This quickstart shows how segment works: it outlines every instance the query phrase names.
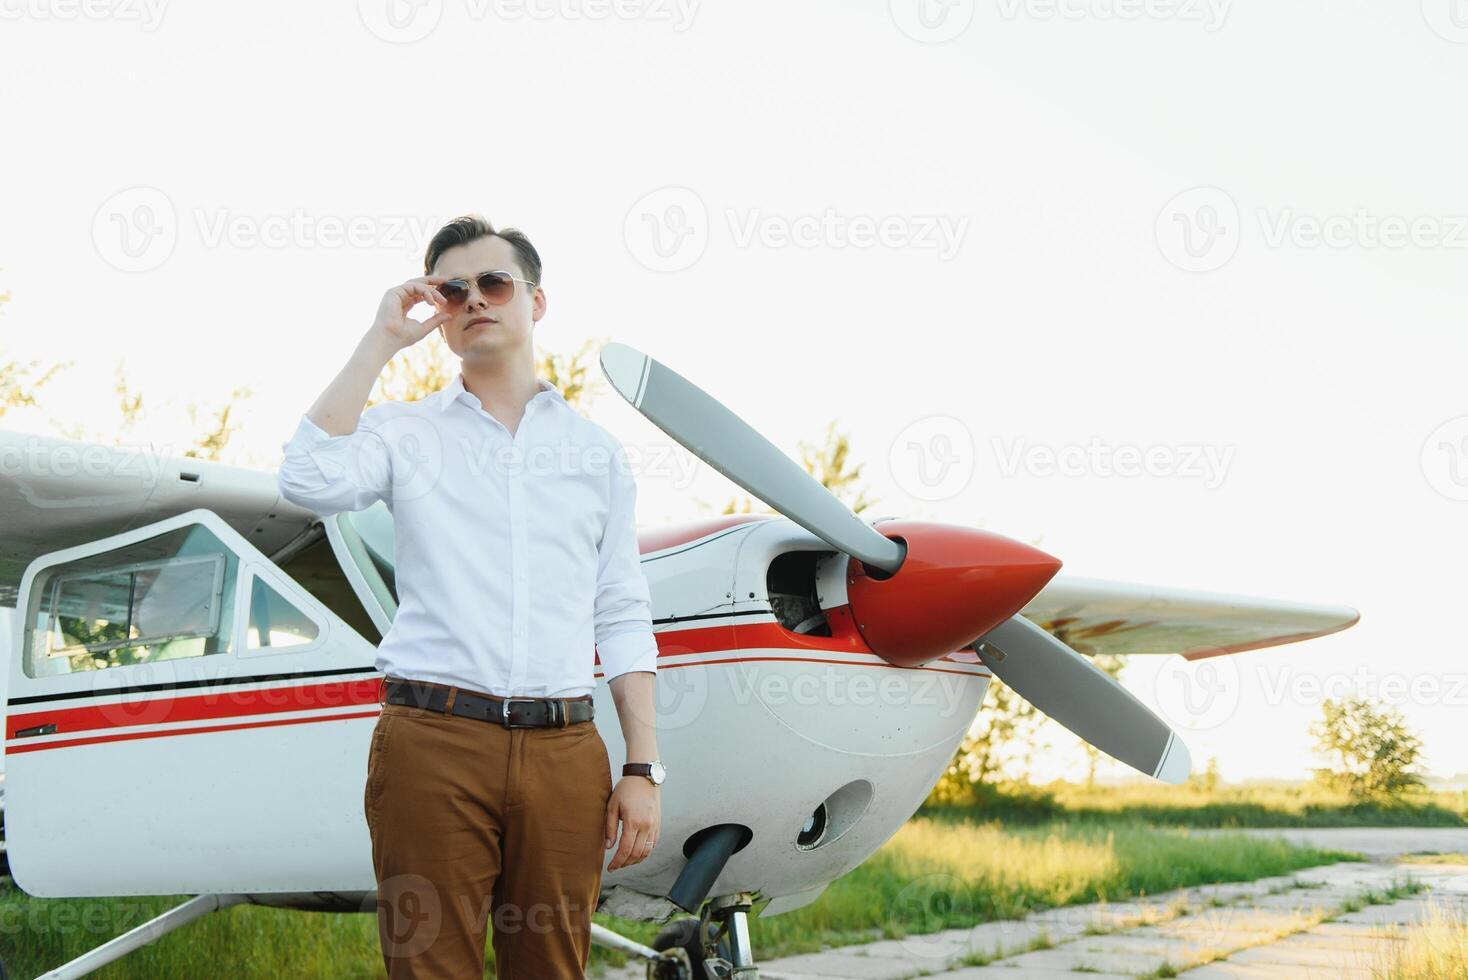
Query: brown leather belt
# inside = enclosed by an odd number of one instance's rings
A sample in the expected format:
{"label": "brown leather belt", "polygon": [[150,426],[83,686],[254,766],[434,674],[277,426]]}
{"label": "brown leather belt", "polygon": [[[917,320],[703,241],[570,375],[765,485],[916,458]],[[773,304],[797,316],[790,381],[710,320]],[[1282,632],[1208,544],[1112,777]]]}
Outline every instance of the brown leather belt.
{"label": "brown leather belt", "polygon": [[422,681],[385,678],[383,703],[406,705],[466,717],[501,725],[506,728],[539,727],[561,727],[594,719],[594,705],[590,695],[574,698],[499,697],[465,689]]}

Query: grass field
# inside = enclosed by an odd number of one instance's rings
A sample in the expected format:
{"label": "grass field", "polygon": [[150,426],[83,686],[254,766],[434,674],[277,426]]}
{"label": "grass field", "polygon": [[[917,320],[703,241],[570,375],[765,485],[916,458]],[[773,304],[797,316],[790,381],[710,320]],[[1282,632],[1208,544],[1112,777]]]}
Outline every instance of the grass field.
{"label": "grass field", "polygon": [[[976,822],[960,811],[913,819],[868,862],[832,884],[818,902],[785,915],[751,922],[756,952],[760,959],[877,938],[894,938],[1098,899],[1117,900],[1193,884],[1254,879],[1350,857],[1241,836],[1191,837],[1186,830],[1161,829],[1121,819],[1045,823],[1015,828]],[[211,913],[94,974],[107,980],[226,974],[236,977],[382,977],[373,915],[293,912],[249,906]],[[186,897],[104,900],[32,899],[5,880],[0,890],[0,952],[12,977],[33,977],[183,901]],[[642,942],[650,942],[659,927],[597,915],[597,921]],[[595,948],[592,964],[625,962],[624,957]]]}
{"label": "grass field", "polygon": [[1391,947],[1372,968],[1372,976],[1381,980],[1461,980],[1468,975],[1468,918],[1463,913],[1433,905],[1426,921],[1417,927],[1405,931],[1402,942]]}
{"label": "grass field", "polygon": [[978,787],[976,796],[953,803],[930,802],[920,814],[962,813],[971,819],[1000,819],[1009,825],[1059,820],[1111,822],[1119,817],[1164,826],[1204,828],[1371,827],[1395,826],[1468,827],[1468,792],[1421,792],[1395,802],[1354,802],[1342,794],[1329,793],[1309,783],[1205,786],[1144,783],[1091,787],[1061,782],[1040,786]]}
{"label": "grass field", "polygon": [[1424,853],[1422,854],[1412,854],[1403,856],[1401,860],[1408,863],[1431,865],[1446,865],[1459,866],[1468,865],[1468,854],[1460,853],[1446,853],[1442,854]]}

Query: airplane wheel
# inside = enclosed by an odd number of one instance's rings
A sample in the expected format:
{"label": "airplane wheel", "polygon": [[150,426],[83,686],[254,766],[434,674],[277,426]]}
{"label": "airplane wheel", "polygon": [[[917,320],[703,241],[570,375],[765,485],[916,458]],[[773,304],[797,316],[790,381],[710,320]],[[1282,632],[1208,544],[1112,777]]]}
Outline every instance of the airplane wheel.
{"label": "airplane wheel", "polygon": [[[696,918],[681,918],[665,925],[651,944],[653,949],[660,951],[675,950],[677,961],[651,964],[648,971],[649,980],[707,980],[704,950],[698,935],[700,920]],[[726,939],[719,939],[718,954],[727,958],[728,951]]]}

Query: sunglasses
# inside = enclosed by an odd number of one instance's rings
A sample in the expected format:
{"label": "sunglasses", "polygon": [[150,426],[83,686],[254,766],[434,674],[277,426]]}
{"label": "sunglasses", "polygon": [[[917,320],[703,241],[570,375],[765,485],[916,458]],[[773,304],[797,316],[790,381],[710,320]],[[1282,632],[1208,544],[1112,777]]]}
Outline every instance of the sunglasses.
{"label": "sunglasses", "polygon": [[[512,300],[516,281],[534,287],[535,283],[511,275],[508,271],[494,270],[481,273],[473,278],[473,283],[490,305],[502,305]],[[457,310],[466,302],[469,294],[470,280],[463,278],[455,278],[447,280],[436,287],[446,301],[447,307],[450,311]]]}

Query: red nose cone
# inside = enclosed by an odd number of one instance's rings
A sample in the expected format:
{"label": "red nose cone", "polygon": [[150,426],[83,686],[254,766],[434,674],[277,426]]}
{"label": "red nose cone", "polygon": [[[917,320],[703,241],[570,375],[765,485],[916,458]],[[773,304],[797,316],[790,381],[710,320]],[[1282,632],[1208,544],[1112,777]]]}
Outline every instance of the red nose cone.
{"label": "red nose cone", "polygon": [[895,575],[883,581],[868,576],[861,561],[850,559],[847,573],[849,602],[862,636],[874,652],[897,666],[914,667],[962,648],[1020,611],[1049,581],[1061,567],[1061,561],[1026,544],[977,529],[908,520],[890,520],[875,526],[886,537],[903,539],[907,545],[906,559]]}

